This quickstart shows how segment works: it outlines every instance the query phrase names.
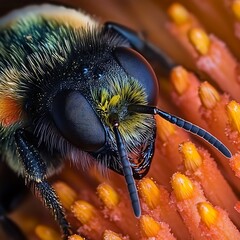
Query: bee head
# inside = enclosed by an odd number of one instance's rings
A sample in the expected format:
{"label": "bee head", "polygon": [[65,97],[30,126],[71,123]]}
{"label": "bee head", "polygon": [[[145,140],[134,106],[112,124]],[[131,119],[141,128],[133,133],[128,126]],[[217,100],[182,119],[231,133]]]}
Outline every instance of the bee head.
{"label": "bee head", "polygon": [[133,104],[152,105],[156,105],[158,93],[158,84],[154,73],[148,62],[138,53],[130,48],[120,47],[116,47],[112,52],[113,59],[110,61],[108,70],[102,73],[101,85],[90,84],[82,90],[66,90],[56,95],[53,101],[51,114],[56,127],[69,142],[80,149],[89,153],[102,164],[115,171],[122,174],[122,167],[113,130],[113,122],[117,119],[119,126],[119,130],[124,142],[135,178],[141,178],[148,172],[150,165],[154,149],[155,129],[155,122],[152,115],[145,115],[129,112],[128,107]]}

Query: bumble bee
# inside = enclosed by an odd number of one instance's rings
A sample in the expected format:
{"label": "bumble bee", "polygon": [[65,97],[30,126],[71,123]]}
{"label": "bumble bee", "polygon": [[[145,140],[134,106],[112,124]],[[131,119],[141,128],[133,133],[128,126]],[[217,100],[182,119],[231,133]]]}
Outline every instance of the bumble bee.
{"label": "bumble bee", "polygon": [[[149,169],[154,152],[154,145],[156,130],[154,115],[157,114],[169,121],[185,129],[202,137],[213,145],[227,157],[231,157],[230,151],[218,140],[206,131],[191,123],[156,108],[158,97],[158,81],[152,68],[144,56],[158,61],[167,68],[171,68],[173,63],[167,56],[140,37],[137,33],[125,27],[115,23],[108,23],[101,25],[91,17],[79,11],[63,7],[44,4],[40,6],[32,6],[14,11],[1,19],[0,24],[0,151],[2,159],[18,174],[25,178],[28,185],[33,185],[35,190],[39,193],[45,204],[52,212],[62,231],[65,239],[70,233],[70,227],[60,203],[54,191],[46,179],[60,169],[66,159],[74,163],[86,166],[92,161],[105,168],[112,169],[125,177],[135,215],[138,217],[142,214],[134,179],[139,179],[146,175]],[[18,230],[8,236],[15,236]],[[0,201],[0,208],[4,207]]]}

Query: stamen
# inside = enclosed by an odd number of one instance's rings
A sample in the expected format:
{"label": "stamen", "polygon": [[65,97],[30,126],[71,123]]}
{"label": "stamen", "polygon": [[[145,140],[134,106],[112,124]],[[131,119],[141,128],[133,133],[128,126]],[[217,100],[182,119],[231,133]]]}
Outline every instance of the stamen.
{"label": "stamen", "polygon": [[55,190],[64,208],[70,210],[72,204],[73,204],[77,197],[77,195],[75,191],[65,183],[60,181],[53,184],[53,187]]}
{"label": "stamen", "polygon": [[180,95],[181,95],[185,92],[188,87],[190,83],[189,81],[188,72],[182,66],[178,66],[172,69],[170,77],[173,84],[173,86],[176,92]]}
{"label": "stamen", "polygon": [[229,119],[231,126],[233,129],[238,131],[239,134],[240,132],[240,104],[235,101],[231,101],[227,106],[227,111]]}
{"label": "stamen", "polygon": [[149,178],[143,178],[139,183],[139,192],[142,197],[150,209],[155,209],[161,202],[161,195],[160,191],[154,182]]}
{"label": "stamen", "polygon": [[80,222],[78,225],[78,233],[82,235],[87,237],[87,239],[99,239],[99,236],[103,236],[104,231],[107,229],[111,229],[115,231],[117,231],[117,229],[116,225],[112,222],[105,218],[106,216],[102,213],[100,209],[87,202],[82,200],[77,200],[72,206],[72,212],[74,217]]}
{"label": "stamen", "polygon": [[190,179],[184,175],[180,173],[175,173],[172,177],[172,182],[171,180],[172,187],[174,191],[176,197],[179,201],[188,199],[192,197],[194,192],[194,187]]}
{"label": "stamen", "polygon": [[153,219],[153,218],[148,215],[142,215],[140,219],[140,228],[142,231],[143,235],[146,235],[144,236],[149,238],[153,237],[157,237],[158,234],[161,229],[161,228],[160,224]]}
{"label": "stamen", "polygon": [[218,101],[219,103],[220,99],[220,96],[216,89],[211,85],[207,82],[204,82],[200,85],[199,90],[199,95],[201,100],[203,104],[207,109],[211,109],[214,108]]}
{"label": "stamen", "polygon": [[176,128],[175,126],[164,119],[158,116],[156,116],[157,135],[158,135],[163,142],[169,141],[167,140],[172,137],[172,135],[176,134]]}
{"label": "stamen", "polygon": [[85,239],[80,236],[75,234],[70,236],[69,235],[68,240],[83,240]]}
{"label": "stamen", "polygon": [[198,152],[197,148],[195,146],[192,142],[186,142],[180,145],[180,150],[183,156],[184,164],[187,170],[189,170],[196,171],[202,164],[202,159],[199,153]]}
{"label": "stamen", "polygon": [[182,5],[178,3],[174,3],[169,7],[168,12],[168,14],[176,24],[181,25],[182,25],[189,22],[190,18],[189,14],[185,7]]}
{"label": "stamen", "polygon": [[123,238],[118,234],[110,230],[105,230],[103,236],[103,238],[101,239],[106,240],[123,240]]}
{"label": "stamen", "polygon": [[71,210],[75,217],[83,224],[88,224],[91,220],[96,214],[96,210],[91,204],[87,202],[82,200],[75,201],[71,208]]}
{"label": "stamen", "polygon": [[97,187],[97,191],[100,198],[107,207],[107,208],[112,209],[118,205],[120,198],[118,194],[110,185],[106,183],[102,183]]}
{"label": "stamen", "polygon": [[200,216],[202,220],[206,225],[207,227],[211,227],[211,225],[215,224],[217,220],[218,216],[218,211],[210,204],[206,202],[200,202],[202,203],[198,203],[197,208]]}
{"label": "stamen", "polygon": [[210,45],[210,40],[208,36],[204,30],[200,28],[192,28],[189,32],[189,39],[193,45],[200,54],[205,55],[208,53]]}
{"label": "stamen", "polygon": [[39,225],[35,228],[35,232],[39,239],[44,240],[57,240],[61,239],[61,238],[60,234],[53,229],[47,226],[43,225]]}
{"label": "stamen", "polygon": [[232,2],[232,6],[231,7],[234,14],[237,19],[240,20],[240,0],[235,0]]}

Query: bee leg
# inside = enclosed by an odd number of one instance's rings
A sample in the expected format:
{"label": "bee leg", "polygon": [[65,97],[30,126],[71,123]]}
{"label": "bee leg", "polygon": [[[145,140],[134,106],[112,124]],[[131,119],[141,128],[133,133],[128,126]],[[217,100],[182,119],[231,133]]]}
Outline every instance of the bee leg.
{"label": "bee leg", "polygon": [[27,239],[21,230],[11,219],[7,217],[7,214],[13,210],[18,206],[26,192],[26,187],[24,186],[24,182],[19,179],[16,174],[11,171],[6,165],[5,163],[1,162],[0,165],[0,233],[1,239],[27,240],[25,239]]}
{"label": "bee leg", "polygon": [[110,22],[106,22],[104,25],[104,30],[107,31],[113,31],[122,36],[123,38],[127,39],[133,49],[134,49],[140,53],[150,62],[153,67],[157,69],[161,68],[161,73],[167,76],[172,68],[176,65],[172,59],[165,53],[163,51],[144,39],[144,37],[131,29],[117,23]]}
{"label": "bee leg", "polygon": [[51,210],[63,233],[65,239],[71,234],[70,227],[67,221],[62,207],[54,190],[46,180],[46,164],[42,160],[39,153],[34,145],[28,140],[27,136],[26,131],[22,129],[18,129],[15,133],[15,139],[20,158],[25,169],[27,182],[34,187],[34,190],[37,190],[44,202],[47,207]]}

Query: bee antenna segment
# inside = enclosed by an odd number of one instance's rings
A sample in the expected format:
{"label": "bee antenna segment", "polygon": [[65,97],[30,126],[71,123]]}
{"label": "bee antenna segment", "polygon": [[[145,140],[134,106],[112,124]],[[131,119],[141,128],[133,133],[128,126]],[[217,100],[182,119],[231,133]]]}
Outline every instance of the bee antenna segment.
{"label": "bee antenna segment", "polygon": [[228,148],[219,140],[211,134],[202,128],[187,121],[183,119],[166,112],[162,110],[152,106],[142,105],[131,105],[128,107],[128,111],[139,113],[156,115],[156,114],[160,116],[171,123],[172,123],[194,134],[199,136],[212,145],[227,158],[231,158],[232,154]]}
{"label": "bee antenna segment", "polygon": [[119,126],[119,122],[117,121],[113,121],[113,130],[115,135],[118,151],[122,166],[123,175],[124,175],[127,185],[129,193],[131,200],[133,210],[136,217],[140,217],[141,215],[141,210],[140,203],[139,199],[135,182],[133,176],[132,168],[131,167],[127,154],[123,140],[118,128]]}

